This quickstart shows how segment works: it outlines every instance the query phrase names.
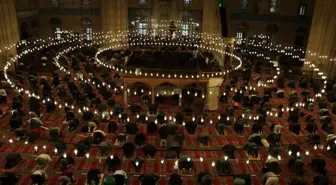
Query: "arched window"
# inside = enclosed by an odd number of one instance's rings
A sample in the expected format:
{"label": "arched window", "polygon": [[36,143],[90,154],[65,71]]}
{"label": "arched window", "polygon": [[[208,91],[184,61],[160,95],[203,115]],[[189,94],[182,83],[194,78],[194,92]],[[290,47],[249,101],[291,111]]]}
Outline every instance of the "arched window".
{"label": "arched window", "polygon": [[248,0],[240,0],[241,4],[241,10],[247,10],[249,5],[248,2]]}
{"label": "arched window", "polygon": [[274,13],[278,11],[279,7],[279,1],[281,0],[269,0],[270,10],[270,12]]}
{"label": "arched window", "polygon": [[138,26],[139,34],[141,34],[145,35],[147,32],[147,30],[148,24],[144,22],[139,22]]}
{"label": "arched window", "polygon": [[185,22],[186,23],[182,23],[181,26],[182,30],[181,28],[182,31],[182,35],[184,36],[187,36],[189,33],[189,24]]}
{"label": "arched window", "polygon": [[85,17],[86,18],[82,18],[80,22],[83,29],[83,33],[85,37],[85,40],[90,41],[93,39],[92,28],[92,23],[90,19]]}
{"label": "arched window", "polygon": [[184,0],[184,4],[187,5],[191,4],[191,0]]}
{"label": "arched window", "polygon": [[81,0],[82,4],[85,5],[89,5],[91,2],[91,0]]}
{"label": "arched window", "polygon": [[56,39],[59,40],[61,39],[61,33],[62,35],[61,27],[61,23],[60,19],[59,19],[55,17],[51,18],[49,21],[50,26],[51,24],[52,31]]}
{"label": "arched window", "polygon": [[53,5],[58,5],[58,0],[50,0],[50,3]]}
{"label": "arched window", "polygon": [[249,29],[247,24],[244,22],[242,22],[242,23],[238,25],[237,30],[236,40],[237,44],[242,44],[242,40],[245,38],[246,38],[247,33]]}
{"label": "arched window", "polygon": [[273,43],[276,35],[279,31],[279,27],[275,24],[270,24],[267,26],[266,33],[267,31],[267,36],[269,36],[270,42]]}
{"label": "arched window", "polygon": [[305,27],[301,26],[297,28],[296,33],[295,45],[298,46],[304,46],[305,44],[306,39],[307,37],[308,29]]}
{"label": "arched window", "polygon": [[139,4],[146,4],[146,0],[139,0]]}

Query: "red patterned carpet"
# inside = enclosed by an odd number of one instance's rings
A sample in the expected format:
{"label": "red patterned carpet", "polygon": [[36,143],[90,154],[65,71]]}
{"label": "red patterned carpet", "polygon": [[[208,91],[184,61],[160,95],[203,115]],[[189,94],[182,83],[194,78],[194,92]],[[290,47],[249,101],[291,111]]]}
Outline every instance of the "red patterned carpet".
{"label": "red patterned carpet", "polygon": [[[220,105],[221,109],[215,112],[210,112],[209,116],[205,121],[206,125],[198,125],[196,135],[190,135],[184,130],[183,126],[179,126],[179,130],[183,130],[187,137],[183,149],[183,154],[191,157],[194,161],[193,176],[183,176],[184,184],[189,185],[197,184],[197,174],[204,171],[209,172],[214,176],[214,185],[233,185],[233,178],[230,176],[223,177],[218,175],[215,167],[212,167],[212,162],[223,156],[221,149],[224,144],[233,144],[238,148],[243,146],[247,142],[250,128],[245,128],[245,136],[238,136],[231,127],[227,127],[225,135],[218,135],[213,124],[208,123],[210,119],[214,120],[218,120],[218,115],[226,105]],[[53,161],[47,170],[48,176],[47,185],[56,185],[59,174],[59,165],[58,158],[53,151],[54,149],[45,138],[49,138],[47,131],[43,131],[43,137],[35,143],[26,144],[22,142],[17,142],[14,138],[14,134],[7,130],[10,117],[11,103],[10,97],[6,105],[1,105],[2,110],[6,113],[0,119],[0,126],[4,128],[0,130],[1,141],[6,142],[0,149],[1,155],[0,164],[3,169],[5,162],[5,157],[8,153],[15,152],[21,153],[24,159],[21,163],[11,170],[20,176],[20,180],[19,185],[25,185],[30,184],[30,176],[31,172],[35,166],[34,158],[41,153],[46,153],[52,156]],[[308,133],[302,128],[301,135],[294,135],[287,128],[288,124],[287,122],[288,114],[286,111],[283,118],[267,117],[267,124],[278,123],[283,125],[281,141],[282,145],[298,143],[304,151],[308,150],[310,155],[304,155],[306,167],[304,176],[299,178],[303,179],[310,185],[312,181],[313,173],[309,164],[311,158],[316,157],[324,158],[327,162],[327,170],[329,175],[332,176],[336,173],[336,166],[335,159],[327,153],[324,144],[324,149],[317,148],[315,151],[312,146],[307,143]],[[147,135],[147,142],[156,146],[158,150],[154,160],[145,159],[143,172],[152,172],[160,175],[159,185],[168,185],[169,175],[177,171],[173,168],[175,160],[165,160],[163,164],[160,161],[164,159],[165,149],[159,147],[159,140],[157,135]],[[236,152],[237,159],[230,161],[234,174],[241,173],[253,174],[253,185],[259,185],[261,177],[261,170],[268,155],[268,149],[263,147],[260,151],[260,160],[252,160],[247,164],[247,157],[245,152],[241,149]],[[77,157],[73,171],[75,173],[76,185],[82,185],[85,183],[86,173],[90,168],[99,168],[107,175],[107,170],[105,166],[104,159],[100,158],[98,147],[91,147],[90,152],[90,159]],[[78,131],[70,133],[66,132],[67,125],[63,123],[65,116],[63,109],[57,108],[53,113],[49,114],[42,111],[43,115],[42,120],[45,127],[49,128],[57,126],[63,129],[63,140],[69,143],[75,143],[83,138]],[[130,160],[124,158],[120,147],[116,146],[112,152],[114,156],[119,156],[122,161],[121,168],[131,175],[130,185],[137,185],[141,182],[137,179],[138,174],[131,165]],[[288,155],[285,146],[281,150],[282,161],[281,162],[282,171],[280,175],[280,185],[288,184],[288,180],[296,176],[286,167]],[[203,132],[207,132],[210,136],[209,147],[202,147],[197,140],[197,136]],[[278,104],[286,104],[287,98],[289,93],[292,89],[285,88],[285,99],[271,98],[272,107],[276,108]],[[165,112],[167,116],[174,116],[178,107],[166,105],[165,108],[160,108]],[[123,105],[124,100],[123,96],[115,96],[115,101]],[[72,144],[68,144],[68,155],[73,155],[74,147]],[[113,134],[109,134],[107,139],[113,143],[117,136]],[[100,123],[99,128],[107,133],[107,128],[106,124]],[[144,157],[142,151],[138,147],[135,155]],[[318,108],[315,106],[315,112],[307,112],[307,114],[318,117],[316,113]],[[140,129],[144,134],[146,131],[145,125],[138,124]],[[118,132],[125,132],[124,125],[120,125]],[[129,101],[136,102],[137,97],[130,97]],[[23,105],[27,114],[29,111],[26,103]],[[268,135],[271,131],[265,127],[264,132]],[[327,135],[320,128],[318,134]],[[301,118],[300,122],[303,128],[305,124],[303,119]],[[336,180],[331,178],[332,184],[336,184]],[[141,104],[142,109],[145,110],[147,106]],[[136,120],[135,115],[131,115],[130,118]],[[191,120],[191,117],[186,117],[185,121]],[[325,137],[320,140],[325,144]],[[14,143],[8,142],[13,137]],[[205,160],[202,162],[198,159],[201,157]],[[133,136],[128,139],[134,141]],[[29,101],[26,96],[25,102]],[[36,152],[34,146],[38,147]],[[296,90],[300,93],[300,89]],[[333,122],[335,126],[335,120]]]}

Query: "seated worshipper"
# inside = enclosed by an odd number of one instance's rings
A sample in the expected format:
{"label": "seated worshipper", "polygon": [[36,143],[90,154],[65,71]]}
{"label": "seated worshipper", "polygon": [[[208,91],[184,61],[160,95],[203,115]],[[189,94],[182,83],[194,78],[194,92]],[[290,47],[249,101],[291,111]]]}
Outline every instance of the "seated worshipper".
{"label": "seated worshipper", "polygon": [[137,156],[135,157],[131,160],[132,167],[133,166],[137,172],[140,172],[142,168],[144,161],[141,157]]}
{"label": "seated worshipper", "polygon": [[308,83],[307,83],[306,79],[303,78],[299,80],[299,87],[302,88],[307,88],[308,87]]}
{"label": "seated worshipper", "polygon": [[[147,133],[156,133],[158,130],[158,125],[154,123],[156,122],[152,121],[149,121],[149,123],[147,125]],[[168,130],[168,127],[167,128]]]}
{"label": "seated worshipper", "polygon": [[285,96],[284,91],[280,89],[276,92],[276,96],[279,98],[284,98]]}
{"label": "seated worshipper", "polygon": [[114,115],[118,115],[124,112],[124,108],[119,104],[116,104],[113,108]]}
{"label": "seated worshipper", "polygon": [[327,175],[326,168],[325,170],[326,166],[326,161],[324,159],[318,158],[312,158],[311,161],[311,165],[314,172],[319,174],[325,176]]}
{"label": "seated worshipper", "polygon": [[269,155],[265,163],[265,165],[263,169],[264,174],[265,173],[270,171],[275,173],[278,174],[281,172],[280,164],[278,158],[275,156],[271,154],[272,155]]}
{"label": "seated worshipper", "polygon": [[272,144],[271,145],[279,146],[281,142],[281,125],[277,124],[273,124],[271,127],[272,132],[270,134],[268,137],[268,141]]}
{"label": "seated worshipper", "polygon": [[296,81],[292,80],[286,85],[289,87],[294,89],[295,87],[295,82]]}
{"label": "seated worshipper", "polygon": [[210,173],[206,172],[200,172],[198,175],[197,179],[198,185],[212,185],[212,177]]}
{"label": "seated worshipper", "polygon": [[87,173],[87,179],[86,183],[89,185],[99,185],[101,180],[101,174],[102,174],[100,170],[96,168],[94,168],[90,169]]}
{"label": "seated worshipper", "polygon": [[0,175],[0,184],[3,185],[16,185],[18,181],[18,178],[14,173],[10,172],[4,172],[4,173]]}
{"label": "seated worshipper", "polygon": [[158,132],[161,140],[162,139],[167,139],[169,134],[169,130],[167,125],[165,124],[164,124],[159,128]]}
{"label": "seated worshipper", "polygon": [[177,132],[175,136],[175,140],[182,146],[184,142],[185,138],[185,136],[183,132]]}
{"label": "seated worshipper", "polygon": [[100,130],[95,130],[92,135],[93,137],[93,143],[98,145],[99,144],[105,139],[106,133],[105,135],[104,131]]}
{"label": "seated worshipper", "polygon": [[71,185],[72,183],[71,177],[70,179],[68,176],[63,175],[58,178],[59,184],[60,185]]}
{"label": "seated worshipper", "polygon": [[22,127],[23,123],[22,118],[21,116],[17,116],[15,117],[10,119],[9,123],[11,130],[14,130],[19,128]]}
{"label": "seated worshipper", "polygon": [[250,143],[248,143],[244,146],[244,150],[246,151],[248,155],[254,158],[257,158],[259,156],[258,153],[258,145],[254,143],[248,142]]}
{"label": "seated worshipper", "polygon": [[150,97],[148,94],[144,94],[143,96],[142,94],[142,99],[143,103],[149,103]]}
{"label": "seated worshipper", "polygon": [[26,138],[28,134],[27,130],[23,129],[25,128],[20,127],[20,128],[15,129],[15,135],[16,139],[21,140]]}
{"label": "seated worshipper", "polygon": [[90,147],[89,143],[83,141],[79,141],[75,146],[77,151],[77,157],[84,157],[87,152],[89,151]]}
{"label": "seated worshipper", "polygon": [[111,107],[115,106],[115,102],[113,98],[109,98],[107,101],[107,105]]}
{"label": "seated worshipper", "polygon": [[102,122],[106,122],[105,123],[110,121],[111,117],[109,112],[108,111],[104,111],[102,114]]}
{"label": "seated worshipper", "polygon": [[31,176],[32,185],[43,185],[47,179],[47,175],[45,171],[43,170],[37,170],[33,172]]}
{"label": "seated worshipper", "polygon": [[94,115],[91,111],[84,111],[83,114],[83,118],[82,116],[83,121],[91,121],[93,119]]}
{"label": "seated worshipper", "polygon": [[319,111],[320,116],[328,116],[329,114],[329,109],[325,108],[321,108]]}
{"label": "seated worshipper", "polygon": [[313,185],[330,185],[330,181],[331,182],[329,178],[330,177],[318,175],[314,177],[313,180]]}
{"label": "seated worshipper", "polygon": [[141,147],[141,146],[145,144],[146,140],[146,138],[145,134],[142,133],[138,131],[135,136],[134,141],[135,139],[135,143],[136,145]]}
{"label": "seated worshipper", "polygon": [[184,114],[181,112],[177,112],[175,116],[176,123],[181,125],[183,123],[184,119]]}
{"label": "seated worshipper", "polygon": [[148,157],[153,158],[155,155],[157,150],[154,145],[150,144],[145,144],[141,149],[144,154],[145,157]]}
{"label": "seated worshipper", "polygon": [[163,112],[159,112],[156,117],[156,118],[158,122],[158,123],[163,124],[165,121],[165,114]]}
{"label": "seated worshipper", "polygon": [[37,129],[31,129],[28,133],[28,141],[32,143],[33,142],[34,142],[40,138],[41,136],[41,132],[39,128]]}
{"label": "seated worshipper", "polygon": [[176,134],[178,131],[178,126],[174,121],[170,120],[169,120],[167,124],[168,129],[169,133],[169,134],[173,135],[177,135]]}
{"label": "seated worshipper", "polygon": [[275,173],[271,172],[268,172],[264,174],[261,180],[261,184],[264,185],[279,185],[279,178]]}
{"label": "seated worshipper", "polygon": [[116,156],[111,155],[107,157],[105,161],[107,165],[108,171],[108,172],[112,172],[116,171],[116,168],[121,165],[121,161],[119,157],[117,156]]}
{"label": "seated worshipper", "polygon": [[252,126],[251,130],[251,134],[262,134],[263,132],[263,125],[257,122],[255,122]]}
{"label": "seated worshipper", "polygon": [[333,133],[333,128],[334,130],[332,122],[324,122],[323,121],[322,126],[321,128],[328,133],[331,134]]}
{"label": "seated worshipper", "polygon": [[190,157],[186,156],[181,156],[178,161],[178,169],[182,170],[191,171],[193,168],[193,161]]}
{"label": "seated worshipper", "polygon": [[127,141],[127,135],[124,133],[119,133],[117,137],[117,144],[122,145]]}
{"label": "seated worshipper", "polygon": [[290,123],[289,128],[289,130],[297,135],[301,134],[300,133],[301,128],[299,123],[298,123],[292,122],[294,123]]}
{"label": "seated worshipper", "polygon": [[125,185],[127,183],[128,179],[127,173],[123,170],[119,170],[115,171],[115,172],[113,176],[115,180],[115,181],[114,185]]}
{"label": "seated worshipper", "polygon": [[21,155],[18,153],[10,153],[6,156],[6,160],[5,169],[10,169],[17,165],[22,159]]}
{"label": "seated worshipper", "polygon": [[305,117],[307,118],[307,123],[305,129],[307,131],[310,133],[315,133],[317,129],[318,128],[316,123],[315,122],[315,118],[311,116],[310,116]]}
{"label": "seated worshipper", "polygon": [[72,131],[76,130],[76,129],[79,125],[80,124],[78,119],[76,118],[72,120],[69,120],[68,123],[68,130],[67,128],[68,132],[72,132]]}
{"label": "seated worshipper", "polygon": [[5,89],[0,89],[0,104],[2,104],[6,103],[7,99],[7,93]]}
{"label": "seated worshipper", "polygon": [[41,154],[35,158],[35,160],[37,164],[39,169],[43,169],[44,168],[52,161],[51,157],[47,154]]}
{"label": "seated worshipper", "polygon": [[201,133],[198,137],[198,139],[197,137],[198,141],[202,144],[200,145],[207,146],[208,146],[209,139],[209,135],[205,133]]}
{"label": "seated worshipper", "polygon": [[171,174],[168,184],[169,185],[182,185],[183,183],[181,176],[177,173],[172,173],[174,174]]}
{"label": "seated worshipper", "polygon": [[129,134],[133,135],[137,133],[139,129],[138,128],[137,124],[134,122],[128,122],[128,124],[127,122],[125,126],[126,128],[126,133]]}
{"label": "seated worshipper", "polygon": [[193,135],[194,134],[195,134],[197,126],[197,124],[193,121],[188,121],[185,126],[186,129],[188,133]]}
{"label": "seated worshipper", "polygon": [[260,132],[259,133],[255,133],[255,132],[253,133],[249,136],[248,141],[254,143],[259,146],[262,146],[263,145],[261,141],[262,140]]}
{"label": "seated worshipper", "polygon": [[66,111],[65,121],[66,119],[67,123],[68,121],[73,119],[77,117],[76,116],[74,112],[70,109],[71,110]]}
{"label": "seated worshipper", "polygon": [[222,149],[221,149],[224,155],[225,156],[226,156],[230,159],[235,159],[235,152],[236,148],[235,146],[230,144],[227,144],[223,146]]}
{"label": "seated worshipper", "polygon": [[58,140],[61,136],[62,138],[62,133],[60,128],[56,127],[52,127],[54,128],[49,129],[49,135],[51,139],[55,141],[56,140]]}
{"label": "seated worshipper", "polygon": [[29,125],[30,129],[39,129],[43,124],[40,118],[38,117],[34,117],[30,119],[29,120]]}
{"label": "seated worshipper", "polygon": [[97,126],[96,122],[92,121],[91,120],[88,124],[88,132],[94,132],[96,130],[98,126]]}
{"label": "seated worshipper", "polygon": [[287,164],[289,168],[290,168],[294,171],[296,175],[301,176],[303,175],[304,171],[304,161],[302,157],[295,156],[291,156]]}
{"label": "seated worshipper", "polygon": [[239,133],[237,134],[242,134],[244,131],[244,124],[246,123],[247,125],[247,120],[246,122],[244,121],[246,120],[241,117],[240,116],[234,124],[234,128],[235,132]]}
{"label": "seated worshipper", "polygon": [[123,112],[122,114],[121,112],[121,122],[124,123],[129,119],[128,113],[127,112]]}
{"label": "seated worshipper", "polygon": [[132,104],[129,108],[132,114],[136,114],[140,112],[141,110],[140,106],[136,104]]}
{"label": "seated worshipper", "polygon": [[51,98],[48,99],[51,101],[45,101],[46,111],[47,113],[51,113],[52,111],[56,109],[56,105],[54,104],[54,100]]}
{"label": "seated worshipper", "polygon": [[29,103],[30,111],[35,112],[33,113],[37,113],[38,116],[35,117],[39,117],[40,115],[40,109],[41,107],[40,100],[33,96],[31,97],[30,98]]}
{"label": "seated worshipper", "polygon": [[116,133],[116,132],[118,129],[118,125],[116,121],[115,120],[111,120],[108,124],[107,128],[108,126],[108,133]]}
{"label": "seated worshipper", "polygon": [[225,135],[225,127],[226,127],[224,123],[220,122],[216,124],[216,129],[217,133],[221,135]]}
{"label": "seated worshipper", "polygon": [[[61,155],[59,159],[60,161],[60,168],[61,172],[67,172],[64,170],[66,170],[72,167],[75,163],[75,162],[72,156],[70,155],[62,154],[64,155]],[[70,175],[69,177],[71,177]]]}
{"label": "seated worshipper", "polygon": [[133,156],[135,149],[136,148],[134,144],[130,142],[126,142],[128,143],[123,144],[122,149],[126,158],[129,158]]}
{"label": "seated worshipper", "polygon": [[107,141],[103,141],[99,144],[99,148],[100,150],[101,156],[106,156],[110,154],[112,150],[112,146],[111,142]]}
{"label": "seated worshipper", "polygon": [[251,185],[251,180],[252,182],[251,175],[249,174],[235,174],[234,177],[234,185]]}
{"label": "seated worshipper", "polygon": [[232,171],[231,167],[230,160],[226,160],[229,158],[226,156],[223,157],[225,158],[221,158],[216,161],[216,166],[217,172],[221,175],[228,175],[232,173]]}
{"label": "seated worshipper", "polygon": [[157,180],[158,182],[159,176],[156,175],[152,173],[146,173],[139,176],[140,183],[141,181],[140,185],[156,185]]}

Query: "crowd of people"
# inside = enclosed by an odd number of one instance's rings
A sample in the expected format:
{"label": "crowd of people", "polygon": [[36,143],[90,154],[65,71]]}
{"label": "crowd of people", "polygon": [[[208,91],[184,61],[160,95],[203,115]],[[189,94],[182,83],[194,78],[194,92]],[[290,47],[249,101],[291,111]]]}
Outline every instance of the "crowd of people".
{"label": "crowd of people", "polygon": [[[113,148],[120,147],[123,152],[123,157],[129,158],[136,172],[143,173],[138,177],[142,185],[155,185],[160,176],[153,173],[141,171],[147,158],[155,158],[158,148],[165,148],[170,152],[168,157],[176,160],[176,166],[177,172],[170,175],[169,185],[183,185],[183,175],[190,173],[195,167],[193,158],[183,155],[184,141],[188,136],[197,134],[197,127],[210,124],[212,116],[206,104],[200,113],[195,111],[191,104],[176,111],[172,119],[167,119],[168,114],[160,110],[160,106],[151,101],[148,94],[136,94],[143,97],[141,102],[132,102],[128,105],[124,105],[114,98],[123,95],[122,75],[118,73],[111,73],[99,67],[95,67],[96,73],[92,73],[91,66],[95,66],[95,60],[77,50],[63,57],[60,62],[75,75],[64,74],[60,72],[55,72],[50,76],[41,76],[34,72],[25,73],[17,72],[15,76],[17,87],[29,89],[31,93],[28,103],[25,102],[24,92],[9,88],[5,82],[1,84],[0,95],[0,103],[5,104],[11,104],[11,117],[8,123],[9,132],[13,132],[17,140],[32,143],[37,143],[47,135],[58,154],[56,159],[45,153],[38,155],[35,160],[37,165],[32,172],[31,177],[32,184],[43,185],[47,180],[47,170],[51,160],[59,160],[60,166],[59,184],[68,185],[75,182],[73,168],[76,164],[76,157],[85,157],[92,147],[98,147],[108,169],[114,175],[104,175],[100,168],[88,169],[86,183],[90,185],[123,185],[128,183],[131,174],[120,168],[122,161],[121,156],[112,155]],[[288,126],[288,130],[299,136],[303,129],[308,132],[307,138],[311,148],[327,143],[330,155],[336,155],[336,137],[333,130],[332,118],[336,111],[334,98],[335,88],[328,84],[326,90],[330,96],[318,96],[321,88],[317,83],[308,83],[305,78],[301,78],[298,83],[292,80],[284,87],[284,79],[279,79],[276,86],[265,78],[259,78],[251,80],[232,77],[222,83],[223,95],[218,97],[220,104],[225,105],[224,110],[220,111],[219,118],[214,127],[218,135],[225,136],[227,128],[231,126],[237,135],[249,135],[248,140],[242,148],[231,144],[225,144],[221,149],[224,155],[216,161],[215,165],[219,175],[230,175],[234,177],[234,185],[247,185],[252,183],[251,174],[235,174],[232,168],[231,159],[236,159],[235,150],[244,150],[250,160],[260,158],[260,149],[267,147],[269,153],[263,169],[260,169],[262,174],[260,182],[265,185],[276,185],[280,183],[282,169],[280,155],[281,148],[286,148],[289,154],[288,167],[298,178],[289,179],[291,185],[307,184],[299,178],[305,175],[305,166],[306,162],[301,154],[304,150],[299,143],[283,146],[281,142],[283,126]],[[327,163],[325,159],[316,157],[309,162],[314,173],[313,185],[326,185],[331,183],[326,170]],[[59,101],[67,105],[61,109],[65,112],[65,123],[69,125],[64,131],[59,127],[46,127],[43,122],[43,114],[53,114],[58,108]],[[81,133],[81,140],[74,144],[76,151],[75,156],[66,153],[69,143],[64,142],[63,137],[69,133]],[[200,172],[197,176],[197,182],[201,185],[212,185],[217,175],[206,172]],[[6,169],[11,169],[22,161],[22,155],[18,153],[11,153],[6,156]],[[14,172],[5,172],[0,178],[0,182],[7,185],[15,184],[18,180]],[[263,63],[249,63],[244,66],[251,73],[260,73]],[[208,133],[202,133],[197,136],[200,146],[209,146],[210,137]],[[111,57],[115,58],[116,65],[123,64],[125,56],[123,52],[116,52]],[[285,116],[285,112],[289,112],[286,125],[282,125],[278,122],[269,123],[268,119],[281,119]],[[158,135],[160,146],[147,142],[149,134]],[[263,90],[248,87],[252,84],[268,84]],[[272,98],[283,99],[285,103],[274,106],[271,102]],[[117,139],[114,144],[108,139],[108,135],[116,135]],[[144,157],[135,155],[135,150],[140,147]],[[140,131],[139,124],[146,124],[146,132]],[[101,124],[107,124],[107,130],[100,129]],[[125,132],[118,132],[123,124],[126,128]],[[318,112],[319,117],[307,113],[312,112]],[[271,132],[267,135],[264,128],[268,128]],[[246,133],[246,127],[251,127],[250,132]],[[80,114],[72,105],[80,108]],[[27,104],[30,112],[25,112]],[[287,93],[288,88],[292,90]],[[275,116],[271,116],[272,111]],[[316,107],[320,110],[315,111]]]}

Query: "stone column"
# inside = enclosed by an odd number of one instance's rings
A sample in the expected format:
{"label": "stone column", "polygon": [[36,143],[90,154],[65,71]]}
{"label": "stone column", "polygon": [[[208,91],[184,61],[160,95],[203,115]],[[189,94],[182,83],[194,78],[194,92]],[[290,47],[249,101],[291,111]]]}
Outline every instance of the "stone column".
{"label": "stone column", "polygon": [[[16,56],[16,48],[15,46],[10,49],[5,49],[5,47],[12,46],[13,44],[17,44],[19,41],[19,35],[17,19],[15,5],[15,1],[11,0],[0,0],[0,12],[2,12],[0,18],[0,51],[1,49],[0,56],[0,71],[3,71],[7,61],[12,57]],[[8,70],[10,70],[8,71],[14,70],[14,64],[12,64]]]}
{"label": "stone column", "polygon": [[220,34],[220,28],[219,30],[221,24],[220,21],[220,17],[218,17],[219,13],[219,9],[217,5],[218,0],[204,0],[203,3],[203,15],[202,28],[202,32],[207,33],[215,34],[216,35]]}
{"label": "stone column", "polygon": [[152,89],[151,93],[152,97],[152,101],[151,104],[155,104],[155,96],[156,96],[155,92],[155,88],[153,86]]}
{"label": "stone column", "polygon": [[114,33],[118,33],[118,31],[125,31],[129,28],[127,28],[128,24],[127,25],[128,15],[128,0],[101,0],[101,11],[102,29],[105,33],[106,32],[110,31]]}
{"label": "stone column", "polygon": [[223,80],[222,78],[210,78],[208,83],[207,94],[207,105],[210,111],[219,109],[218,108],[218,100],[220,88],[220,86]]}
{"label": "stone column", "polygon": [[[336,72],[336,58],[336,36],[335,32],[336,28],[336,13],[335,9],[336,5],[336,0],[320,0],[316,1],[313,18],[311,26],[307,49],[306,54],[306,62],[309,62],[320,68],[324,72],[329,73],[329,79],[336,77],[335,71]],[[313,69],[306,63],[302,70],[306,71],[310,71]]]}
{"label": "stone column", "polygon": [[129,96],[127,83],[124,83],[124,89],[123,87],[124,93],[124,101],[126,107],[128,104],[128,96]]}

